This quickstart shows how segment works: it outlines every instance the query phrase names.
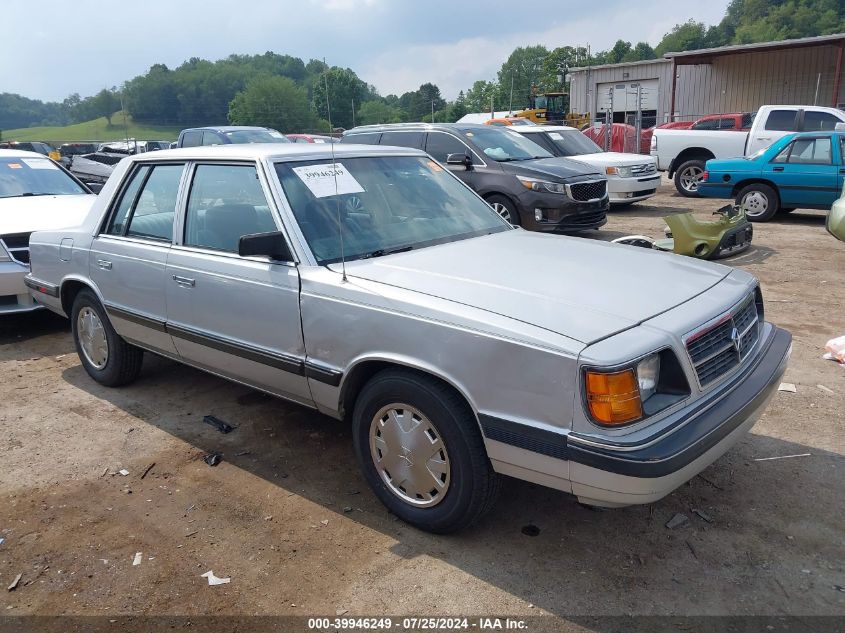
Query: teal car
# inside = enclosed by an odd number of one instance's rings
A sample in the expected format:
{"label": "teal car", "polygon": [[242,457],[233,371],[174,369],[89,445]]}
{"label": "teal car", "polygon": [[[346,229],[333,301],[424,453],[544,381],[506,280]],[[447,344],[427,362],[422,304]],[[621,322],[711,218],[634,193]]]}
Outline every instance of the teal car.
{"label": "teal car", "polygon": [[701,197],[722,198],[735,198],[736,204],[745,206],[747,218],[751,221],[761,222],[769,220],[778,212],[789,212],[797,208],[805,208],[829,210],[842,189],[845,176],[845,132],[838,131],[796,133],[785,136],[764,150],[746,158],[716,159],[707,161],[698,192]]}

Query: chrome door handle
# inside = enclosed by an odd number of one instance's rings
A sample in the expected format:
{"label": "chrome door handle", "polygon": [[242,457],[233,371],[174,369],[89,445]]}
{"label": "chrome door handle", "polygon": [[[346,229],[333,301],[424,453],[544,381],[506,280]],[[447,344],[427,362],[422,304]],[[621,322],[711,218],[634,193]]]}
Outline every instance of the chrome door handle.
{"label": "chrome door handle", "polygon": [[111,270],[112,268],[112,262],[105,260],[100,259],[96,261],[98,265],[101,269],[107,270]]}
{"label": "chrome door handle", "polygon": [[195,287],[195,280],[193,279],[176,275],[173,275],[172,278],[177,284],[188,287]]}

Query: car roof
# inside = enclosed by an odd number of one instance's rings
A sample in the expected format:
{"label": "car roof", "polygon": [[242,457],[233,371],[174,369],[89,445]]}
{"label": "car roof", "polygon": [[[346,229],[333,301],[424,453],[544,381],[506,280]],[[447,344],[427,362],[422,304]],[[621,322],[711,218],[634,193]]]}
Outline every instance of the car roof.
{"label": "car roof", "polygon": [[231,144],[162,150],[149,153],[138,154],[130,157],[134,161],[189,160],[223,159],[238,160],[306,159],[338,158],[346,156],[425,155],[421,150],[374,145],[358,144],[305,144],[283,143],[254,143],[252,144]]}
{"label": "car roof", "polygon": [[556,125],[536,125],[534,126],[513,126],[520,128],[514,131],[521,133],[534,133],[558,131],[578,131],[576,128],[568,126]]}
{"label": "car roof", "polygon": [[0,149],[0,158],[6,157],[7,158],[12,158],[16,157],[23,158],[34,158],[45,159],[46,157],[42,154],[35,152],[23,150],[4,149]]}
{"label": "car roof", "polygon": [[183,129],[181,132],[197,130],[209,130],[223,132],[250,130],[269,130],[270,128],[259,126],[203,126],[199,127]]}
{"label": "car roof", "polygon": [[496,126],[491,126],[483,124],[467,123],[429,123],[416,122],[412,123],[379,124],[360,126],[351,129],[344,132],[343,136],[369,132],[404,131],[415,131],[445,129],[467,131],[475,130],[488,132],[492,129],[497,129]]}

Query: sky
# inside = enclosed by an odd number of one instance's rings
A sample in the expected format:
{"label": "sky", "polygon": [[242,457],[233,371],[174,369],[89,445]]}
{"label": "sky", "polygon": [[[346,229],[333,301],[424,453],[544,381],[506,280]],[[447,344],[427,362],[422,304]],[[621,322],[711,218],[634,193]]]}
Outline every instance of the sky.
{"label": "sky", "polygon": [[192,56],[216,61],[231,54],[258,54],[270,51],[302,58],[306,63],[311,57],[354,70],[361,79],[376,86],[381,95],[405,93],[429,81],[439,86],[444,97],[451,100],[479,79],[492,80],[514,47],[541,44],[549,48],[590,44],[594,51],[609,49],[619,39],[656,45],[673,26],[690,18],[713,25],[721,20],[729,0],[717,0],[695,5],[695,13],[690,15],[690,3],[676,0],[605,0],[599,4],[570,0],[521,3],[510,0],[285,0],[130,0],[126,1],[80,0],[0,0],[3,34],[0,49],[0,90],[47,101],[60,101],[73,92],[85,97],[144,73],[156,62],[174,68]]}

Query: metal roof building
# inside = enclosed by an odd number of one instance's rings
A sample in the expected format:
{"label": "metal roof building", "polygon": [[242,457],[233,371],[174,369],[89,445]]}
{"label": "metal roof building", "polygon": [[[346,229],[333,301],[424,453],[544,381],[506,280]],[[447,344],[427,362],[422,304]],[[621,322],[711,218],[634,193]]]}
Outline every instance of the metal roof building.
{"label": "metal roof building", "polygon": [[664,54],[662,59],[570,69],[570,108],[572,112],[588,113],[599,119],[612,110],[615,122],[626,121],[625,113],[636,111],[638,94],[644,118],[664,122],[672,119],[692,119],[706,114],[753,111],[765,104],[795,104],[845,107],[845,34],[832,35]]}

